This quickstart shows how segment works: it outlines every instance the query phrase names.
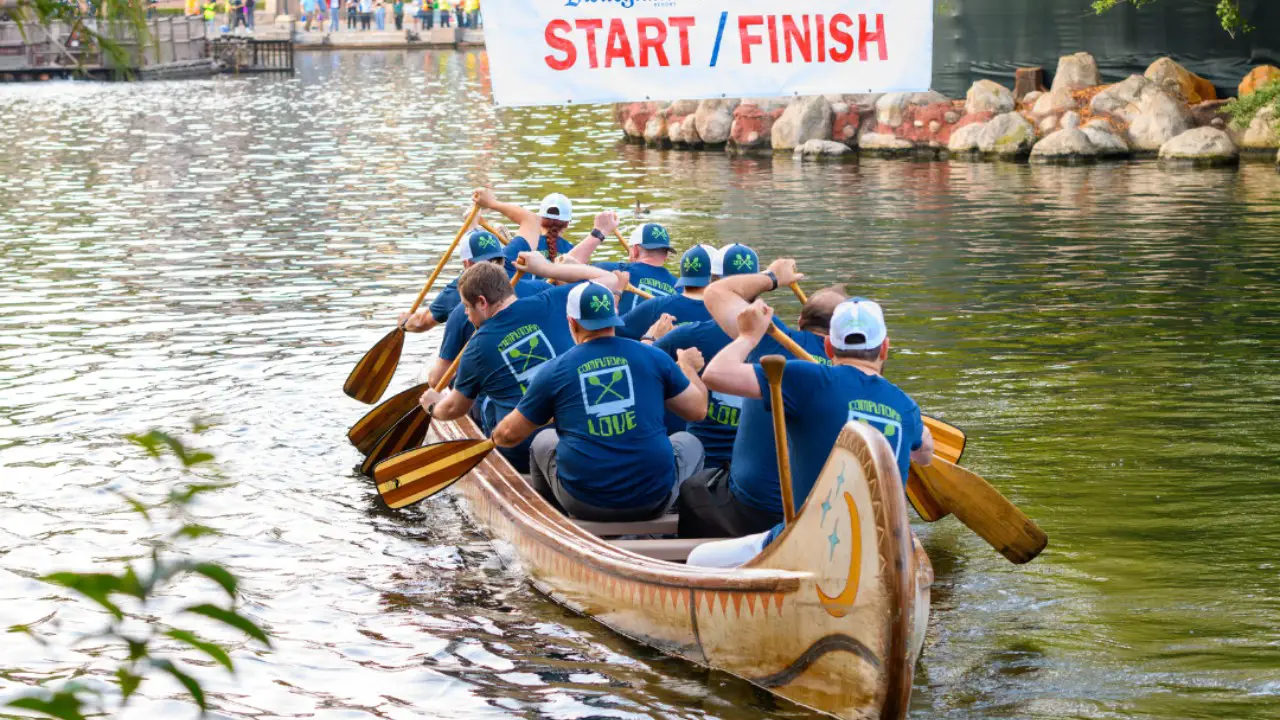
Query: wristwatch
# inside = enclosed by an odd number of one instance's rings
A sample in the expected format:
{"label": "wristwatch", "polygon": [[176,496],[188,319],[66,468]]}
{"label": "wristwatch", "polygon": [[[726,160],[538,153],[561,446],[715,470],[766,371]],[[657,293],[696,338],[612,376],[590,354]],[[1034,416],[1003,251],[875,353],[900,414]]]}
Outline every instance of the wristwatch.
{"label": "wristwatch", "polygon": [[590,233],[590,235],[598,240],[603,241],[606,237],[604,233],[597,228],[593,228]]}
{"label": "wristwatch", "polygon": [[772,286],[771,290],[776,290],[779,286],[779,282],[777,277],[775,273],[771,270],[767,270],[763,274],[769,278],[772,282]]}
{"label": "wristwatch", "polygon": [[653,336],[649,335],[645,335],[641,338],[641,342],[656,343],[657,339]]}

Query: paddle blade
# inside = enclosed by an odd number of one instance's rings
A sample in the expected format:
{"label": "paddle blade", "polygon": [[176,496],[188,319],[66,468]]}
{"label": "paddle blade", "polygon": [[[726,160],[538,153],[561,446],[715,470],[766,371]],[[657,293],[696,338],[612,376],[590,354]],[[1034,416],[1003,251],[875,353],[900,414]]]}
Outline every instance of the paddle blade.
{"label": "paddle blade", "polygon": [[377,464],[395,455],[418,447],[423,441],[430,426],[431,418],[420,406],[416,406],[400,418],[394,426],[380,437],[362,464],[361,472],[366,475],[372,475]]}
{"label": "paddle blade", "polygon": [[935,444],[934,455],[954,464],[959,462],[964,450],[966,442],[966,434],[958,428],[930,416],[923,416],[923,422],[932,434]]}
{"label": "paddle blade", "polygon": [[381,497],[390,508],[397,509],[422,501],[446,489],[483,461],[495,446],[491,440],[470,439],[439,443],[400,454],[376,465],[374,476]]}
{"label": "paddle blade", "polygon": [[908,500],[919,516],[927,522],[933,523],[943,519],[951,514],[930,491],[920,476],[920,471],[916,463],[911,463],[905,489]]}
{"label": "paddle blade", "polygon": [[1047,546],[1048,536],[1018,508],[981,477],[972,472],[935,457],[929,466],[918,466],[920,478],[933,496],[953,512],[958,519],[990,544],[1007,559],[1016,564],[1023,564],[1033,559]]}
{"label": "paddle blade", "polygon": [[424,383],[402,391],[376,407],[359,420],[348,432],[348,438],[362,454],[368,455],[379,439],[405,415],[418,405],[420,397],[431,385]]}
{"label": "paddle blade", "polygon": [[344,385],[344,392],[350,397],[366,404],[373,404],[380,399],[388,386],[399,362],[403,346],[405,333],[403,329],[398,326],[366,353],[352,371]]}

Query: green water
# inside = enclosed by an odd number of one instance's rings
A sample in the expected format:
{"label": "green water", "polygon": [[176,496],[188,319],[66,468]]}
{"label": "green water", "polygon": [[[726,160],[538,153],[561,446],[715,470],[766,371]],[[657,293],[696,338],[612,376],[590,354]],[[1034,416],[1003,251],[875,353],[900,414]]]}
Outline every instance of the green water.
{"label": "green water", "polygon": [[[541,599],[445,501],[398,514],[380,510],[344,434],[363,409],[339,392],[349,368],[408,305],[463,213],[468,189],[483,182],[526,204],[555,189],[573,197],[580,236],[597,210],[642,205],[680,244],[746,242],[766,257],[795,256],[813,288],[840,282],[885,304],[893,347],[888,373],[927,410],[968,431],[965,463],[1003,490],[1051,535],[1050,549],[1029,566],[1012,567],[953,519],[917,527],[937,571],[930,633],[913,695],[912,718],[1272,718],[1280,716],[1280,499],[1270,465],[1280,453],[1280,173],[1264,162],[1227,170],[1176,171],[1150,161],[1080,168],[872,160],[804,166],[788,156],[753,158],[655,151],[621,144],[607,109],[495,110],[489,103],[482,54],[390,53],[300,54],[298,78],[155,84],[0,87],[0,395],[0,625],[54,616],[73,629],[93,620],[28,579],[32,574],[121,556],[140,536],[103,488],[159,492],[171,478],[121,448],[118,435],[204,413],[223,418],[208,440],[239,484],[213,511],[231,539],[206,548],[244,573],[251,612],[280,635],[275,653],[250,657],[238,682],[215,680],[214,703],[224,717],[602,717],[725,718],[811,717],[738,681],[653,654]],[[56,658],[9,640],[0,645],[0,692],[71,667],[101,670],[92,652]],[[408,385],[439,339],[411,337],[393,391]],[[158,688],[136,717],[181,716]],[[795,299],[778,293],[779,313],[795,315]]]}

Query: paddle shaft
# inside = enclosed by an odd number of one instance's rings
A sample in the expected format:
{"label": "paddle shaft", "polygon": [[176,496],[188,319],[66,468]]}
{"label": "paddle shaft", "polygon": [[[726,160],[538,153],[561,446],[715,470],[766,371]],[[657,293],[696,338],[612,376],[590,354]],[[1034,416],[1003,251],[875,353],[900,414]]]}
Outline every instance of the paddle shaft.
{"label": "paddle shaft", "polygon": [[795,519],[795,508],[789,457],[789,449],[786,430],[782,390],[782,378],[785,370],[786,360],[780,356],[770,355],[761,359],[769,385],[771,412],[777,457],[778,473],[783,505],[785,524],[789,526]]}
{"label": "paddle shaft", "polygon": [[629,257],[630,253],[630,247],[625,239],[617,228],[614,229],[614,234],[621,246],[624,254]]}
{"label": "paddle shaft", "polygon": [[797,298],[802,304],[807,303],[808,299],[803,291],[797,282],[791,282],[789,286]]}
{"label": "paddle shaft", "polygon": [[457,234],[433,271],[409,312],[410,315],[415,314],[428,293],[467,231],[472,225],[479,213],[480,209],[479,205],[473,205]]}
{"label": "paddle shaft", "polygon": [[477,221],[482,228],[495,236],[503,245],[507,245],[509,242],[504,231],[488,222],[487,220],[480,216]]}

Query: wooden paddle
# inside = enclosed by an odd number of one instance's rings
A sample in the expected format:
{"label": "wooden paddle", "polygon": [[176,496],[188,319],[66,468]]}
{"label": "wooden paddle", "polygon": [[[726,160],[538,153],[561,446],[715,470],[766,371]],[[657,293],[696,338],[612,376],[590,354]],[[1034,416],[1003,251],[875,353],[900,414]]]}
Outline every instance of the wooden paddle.
{"label": "wooden paddle", "polygon": [[477,219],[478,224],[485,230],[497,237],[503,245],[509,244],[510,239],[505,229],[501,225],[495,226],[482,217]]}
{"label": "wooden paddle", "polygon": [[377,465],[374,471],[374,478],[383,501],[393,509],[402,508],[433,496],[446,489],[483,461],[496,446],[491,439],[469,439],[438,443],[399,454]]}
{"label": "wooden paddle", "polygon": [[[383,395],[398,365],[404,342],[405,332],[402,322],[365,354],[352,371],[344,385],[344,392],[349,396],[368,405],[377,402]],[[466,232],[472,225],[480,210],[479,205],[473,205],[457,234],[432,273],[409,311],[410,316],[416,312]]]}
{"label": "wooden paddle", "polygon": [[[935,522],[952,513],[1014,563],[1025,562],[1037,556],[1047,542],[1047,536],[1011,502],[976,474],[954,465],[964,451],[965,433],[954,427],[926,415],[924,421],[932,433],[937,429],[934,458],[930,466],[913,465],[904,483],[908,498],[922,518],[929,522]],[[767,333],[800,360],[814,361],[813,357],[775,325],[770,324]],[[948,473],[952,486],[960,486],[941,495],[936,471],[932,483],[923,472],[936,463],[943,463],[960,471]],[[982,502],[991,504],[988,508],[958,507],[954,502]],[[1012,523],[1005,527],[988,527],[989,522]],[[943,459],[953,455],[954,461]]]}
{"label": "wooden paddle", "polygon": [[624,255],[629,256],[630,246],[619,230],[615,227],[614,234],[621,245]]}
{"label": "wooden paddle", "polygon": [[791,282],[789,285],[798,300],[803,304],[807,303],[808,299],[803,291],[797,282]]}
{"label": "wooden paddle", "polygon": [[938,498],[945,507],[949,507],[960,521],[973,530],[1012,563],[1023,564],[1035,558],[1047,546],[1048,537],[1038,526],[986,481],[971,471],[936,457],[928,466],[913,466],[934,497]]}
{"label": "wooden paddle", "polygon": [[782,382],[786,361],[782,356],[770,355],[760,359],[769,385],[771,410],[777,459],[779,480],[781,491],[785,525],[791,525],[795,519],[795,507],[789,459],[789,449],[786,431],[782,391]]}
{"label": "wooden paddle", "polygon": [[348,438],[363,455],[368,455],[377,443],[405,414],[410,412],[418,403],[420,396],[431,386],[427,382],[408,388],[377,406],[358,421],[348,432]]}
{"label": "wooden paddle", "polygon": [[[362,463],[361,472],[366,475],[370,475],[377,464],[395,455],[416,447],[422,443],[433,419],[418,402],[413,407],[398,420],[395,425],[378,439]],[[456,375],[462,356],[461,351],[434,388],[438,392],[443,392]]]}

